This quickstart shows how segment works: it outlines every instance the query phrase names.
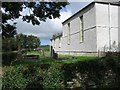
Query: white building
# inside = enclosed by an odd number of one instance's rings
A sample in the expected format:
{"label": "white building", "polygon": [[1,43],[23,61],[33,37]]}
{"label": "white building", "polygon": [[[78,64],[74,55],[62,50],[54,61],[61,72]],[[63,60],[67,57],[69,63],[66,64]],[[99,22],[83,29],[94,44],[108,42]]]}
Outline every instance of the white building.
{"label": "white building", "polygon": [[51,50],[53,49],[56,53],[60,54],[77,55],[88,55],[95,56],[99,54],[99,52],[104,52],[111,51],[115,52],[116,51],[120,51],[120,3],[115,3],[118,2],[120,1],[120,0],[94,0],[96,1],[92,2],[88,5],[82,9],[66,20],[62,23],[63,25],[63,29],[62,36],[60,37],[55,38],[51,39]]}

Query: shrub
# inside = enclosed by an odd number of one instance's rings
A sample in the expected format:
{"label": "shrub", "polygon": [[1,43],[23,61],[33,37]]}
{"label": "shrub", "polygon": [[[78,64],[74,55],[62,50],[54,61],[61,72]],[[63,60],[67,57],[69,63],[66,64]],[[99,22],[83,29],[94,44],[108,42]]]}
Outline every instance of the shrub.
{"label": "shrub", "polygon": [[22,73],[27,80],[28,84],[26,85],[26,89],[28,89],[28,90],[33,88],[36,89],[34,88],[39,88],[40,90],[43,89],[42,83],[43,79],[42,71],[39,66],[35,65],[28,65],[24,70],[23,68]]}
{"label": "shrub", "polygon": [[4,67],[4,72],[2,80],[3,80],[2,86],[3,90],[11,89],[10,90],[18,89],[22,90],[20,89],[28,89],[28,90],[32,88],[41,88],[42,90],[42,85],[41,83],[43,79],[42,80],[41,73],[37,73],[42,71],[38,68],[39,67],[29,65],[25,66],[21,65],[18,66],[16,66]]}
{"label": "shrub", "polygon": [[2,52],[2,64],[5,65],[10,65],[12,61],[14,61],[15,60],[17,56],[17,52]]}
{"label": "shrub", "polygon": [[[64,72],[63,74],[65,82],[65,87],[72,88],[78,87],[78,86],[82,88],[91,88],[90,84],[91,84],[97,88],[120,88],[120,83],[119,85],[120,81],[120,57],[119,59],[116,55],[116,58],[113,54],[112,56],[108,57],[110,56],[102,57],[101,59],[97,60],[86,61],[74,63],[75,64],[65,64],[62,68],[62,69]],[[68,83],[69,82],[71,83]]]}
{"label": "shrub", "polygon": [[41,90],[51,89],[52,88],[57,90],[62,88],[64,87],[62,81],[63,83],[63,78],[61,70],[61,66],[58,64],[54,65],[53,65],[49,68],[44,68],[40,66],[42,65],[22,65],[10,66],[9,68],[5,67],[7,68],[4,67],[5,70],[3,76],[3,81],[2,86],[3,84],[3,90],[11,89],[12,90],[16,88],[19,89],[26,89],[28,90],[34,88],[32,89],[39,88]]}
{"label": "shrub", "polygon": [[10,66],[11,67],[6,67],[4,73],[2,80],[2,89],[4,90],[8,90],[8,89],[12,90],[16,88],[17,89],[24,89],[26,87],[27,83],[27,81],[23,76],[21,72],[24,68],[24,66],[23,68],[20,64],[20,66],[14,66],[16,67]]}
{"label": "shrub", "polygon": [[43,86],[45,90],[48,89],[49,90],[50,89],[61,90],[59,89],[63,90],[61,89],[64,88],[64,81],[62,72],[61,68],[61,64],[55,64],[53,65],[52,65],[49,69],[44,72],[43,80],[42,84],[43,82]]}
{"label": "shrub", "polygon": [[[13,90],[14,88],[18,88],[22,89],[24,88],[29,90],[31,88],[40,88],[40,90],[66,90],[66,88],[71,89],[69,88],[82,88],[77,90],[80,90],[85,88],[89,89],[90,88],[96,87],[97,88],[120,88],[120,58],[116,56],[112,57],[114,56],[110,57],[106,56],[107,57],[103,57],[98,60],[85,61],[68,64],[58,63],[52,62],[54,63],[46,64],[28,65],[21,65],[11,66],[8,68],[6,68],[6,70],[4,74],[3,75],[3,89],[7,89],[9,87]],[[73,89],[75,90],[77,89]]]}

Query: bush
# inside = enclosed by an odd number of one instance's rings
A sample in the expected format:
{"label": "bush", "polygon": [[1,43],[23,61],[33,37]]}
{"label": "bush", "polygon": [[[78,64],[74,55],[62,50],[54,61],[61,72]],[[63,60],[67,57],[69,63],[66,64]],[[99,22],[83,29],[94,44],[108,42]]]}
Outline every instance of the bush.
{"label": "bush", "polygon": [[12,61],[14,61],[17,57],[17,52],[2,52],[2,64],[5,65],[10,65]]}
{"label": "bush", "polygon": [[21,72],[24,68],[24,67],[20,65],[21,66],[16,66],[14,67],[12,66],[4,68],[5,69],[4,74],[2,80],[2,89],[4,90],[8,90],[11,89],[9,90],[20,89],[24,89],[26,87],[27,83],[27,79],[24,78],[22,73]]}
{"label": "bush", "polygon": [[30,65],[26,66],[26,68],[22,70],[22,73],[25,78],[26,78],[28,83],[27,84],[25,88],[29,90],[30,89],[35,88],[33,89],[38,88],[41,90],[43,89],[42,80],[43,82],[43,76],[42,72],[43,72],[41,68],[39,66],[35,65]]}
{"label": "bush", "polygon": [[64,88],[64,84],[63,81],[64,83],[63,74],[61,69],[61,65],[59,64],[55,64],[53,65],[52,65],[49,69],[44,72],[43,80],[42,84],[43,82],[43,86],[45,90],[48,89],[48,90],[51,89],[60,90],[61,89],[62,90]]}
{"label": "bush", "polygon": [[75,87],[84,88],[91,88],[92,86],[98,88],[120,88],[120,58],[119,58],[116,56],[112,57],[114,56],[109,57],[107,56],[105,57],[103,57],[98,60],[94,60],[88,61],[79,62],[72,64],[65,64],[62,68],[62,69],[64,72],[64,73],[65,87],[70,88],[77,88]]}
{"label": "bush", "polygon": [[[111,57],[105,56],[107,57],[103,57],[98,60],[84,61],[68,64],[58,63],[52,62],[54,63],[49,64],[45,64],[29,65],[21,65],[11,66],[7,68],[6,69],[3,75],[3,89],[7,89],[8,88],[13,90],[14,88],[18,88],[22,89],[24,88],[29,90],[31,88],[38,88],[41,90],[66,90],[67,88],[70,90],[71,90],[70,88],[80,88],[76,90],[79,90],[83,89],[85,88],[89,90],[89,88],[120,88],[120,58],[116,56],[112,57]],[[77,89],[73,89],[75,90]]]}
{"label": "bush", "polygon": [[34,88],[32,89],[39,88],[41,90],[51,89],[52,88],[57,90],[63,88],[63,82],[62,84],[63,78],[61,70],[61,66],[57,64],[58,65],[52,65],[52,66],[48,68],[44,68],[40,66],[42,65],[28,65],[10,66],[9,68],[5,67],[3,68],[5,69],[2,80],[3,80],[2,86],[3,84],[3,90],[11,89],[12,90],[16,88],[19,89],[29,89],[27,90]]}
{"label": "bush", "polygon": [[42,80],[41,73],[37,73],[42,71],[36,66],[26,65],[28,66],[18,65],[20,66],[16,66],[4,67],[4,73],[2,79],[3,80],[2,87],[3,90],[7,90],[11,89],[10,90],[18,89],[22,90],[20,89],[24,90],[22,89],[28,89],[28,90],[32,88],[38,88],[42,89],[42,85],[41,83],[43,79]]}

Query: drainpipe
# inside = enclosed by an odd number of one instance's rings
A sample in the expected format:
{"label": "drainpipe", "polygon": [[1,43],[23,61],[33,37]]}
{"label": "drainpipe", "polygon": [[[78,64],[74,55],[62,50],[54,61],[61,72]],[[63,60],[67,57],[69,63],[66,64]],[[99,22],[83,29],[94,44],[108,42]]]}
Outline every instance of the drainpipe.
{"label": "drainpipe", "polygon": [[108,25],[109,29],[109,51],[111,51],[111,31],[110,33],[111,29],[111,17],[110,12],[111,14],[110,9],[110,4],[109,2],[108,9],[108,23],[109,27]]}

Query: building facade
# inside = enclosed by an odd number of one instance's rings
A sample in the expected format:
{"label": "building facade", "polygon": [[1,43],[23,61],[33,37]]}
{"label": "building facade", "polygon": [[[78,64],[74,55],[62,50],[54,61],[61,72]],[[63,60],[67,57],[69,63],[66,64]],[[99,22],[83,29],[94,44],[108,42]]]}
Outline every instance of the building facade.
{"label": "building facade", "polygon": [[[58,53],[59,54],[75,55],[96,56],[101,52],[108,52],[106,51],[119,52],[120,50],[120,11],[120,4],[116,2],[112,2],[113,0],[109,1],[109,0],[102,1],[104,0],[97,0],[93,2],[92,2],[88,5],[72,16],[63,22],[63,29],[62,36],[51,39],[51,51],[54,50],[54,52]],[[116,0],[118,1],[120,0]]]}

